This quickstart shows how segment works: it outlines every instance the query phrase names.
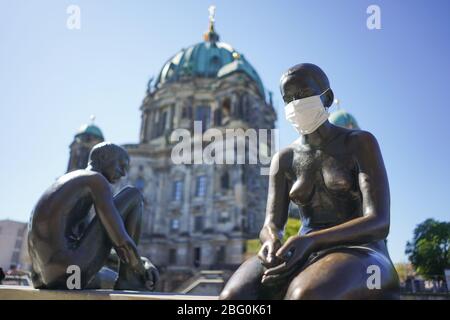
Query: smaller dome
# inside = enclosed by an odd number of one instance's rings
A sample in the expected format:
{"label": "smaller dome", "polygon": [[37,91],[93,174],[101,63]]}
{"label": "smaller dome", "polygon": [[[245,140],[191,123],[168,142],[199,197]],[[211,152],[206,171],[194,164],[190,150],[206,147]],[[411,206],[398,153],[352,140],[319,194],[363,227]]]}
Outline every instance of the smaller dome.
{"label": "smaller dome", "polygon": [[104,138],[102,132],[96,125],[90,124],[83,124],[79,129],[76,135],[76,137],[89,134],[90,135],[94,136],[100,139],[100,140],[104,140]]}
{"label": "smaller dome", "polygon": [[332,112],[329,116],[329,121],[333,124],[342,127],[350,129],[360,129],[356,120],[351,114],[342,109]]}

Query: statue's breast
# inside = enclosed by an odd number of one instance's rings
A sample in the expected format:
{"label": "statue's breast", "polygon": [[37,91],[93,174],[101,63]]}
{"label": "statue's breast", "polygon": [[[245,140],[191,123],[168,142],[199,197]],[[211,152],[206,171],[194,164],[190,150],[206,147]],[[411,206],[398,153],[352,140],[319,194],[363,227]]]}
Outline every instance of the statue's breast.
{"label": "statue's breast", "polygon": [[355,167],[351,155],[339,154],[331,154],[321,150],[295,150],[292,167],[294,173],[292,186],[289,195],[292,201],[301,206],[311,205],[310,206],[331,208],[336,205],[336,198],[346,198],[350,200],[358,196],[357,181]]}
{"label": "statue's breast", "polygon": [[320,155],[316,151],[310,150],[295,150],[293,159],[292,168],[293,174],[292,179],[293,183],[289,193],[289,196],[291,200],[298,204],[306,204],[310,202],[314,194],[316,175],[319,163],[318,159]]}
{"label": "statue's breast", "polygon": [[344,195],[354,191],[357,187],[356,183],[357,181],[355,166],[353,164],[351,157],[342,156],[338,157],[328,155],[323,157],[321,171],[321,175],[323,179],[323,183],[327,190],[335,194],[339,194]]}

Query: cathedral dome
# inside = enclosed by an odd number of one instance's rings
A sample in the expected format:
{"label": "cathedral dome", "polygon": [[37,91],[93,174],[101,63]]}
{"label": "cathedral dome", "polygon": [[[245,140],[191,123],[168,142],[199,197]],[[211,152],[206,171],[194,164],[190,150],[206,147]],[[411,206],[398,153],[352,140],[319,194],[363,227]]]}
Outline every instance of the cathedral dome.
{"label": "cathedral dome", "polygon": [[103,141],[104,139],[102,132],[96,125],[92,124],[83,124],[79,129],[76,135],[76,137],[84,135],[90,135],[95,137]]}
{"label": "cathedral dome", "polygon": [[332,112],[329,117],[329,120],[332,124],[350,129],[359,129],[359,127],[356,120],[351,114],[346,111],[342,109],[339,109],[339,110]]}
{"label": "cathedral dome", "polygon": [[244,56],[236,51],[228,44],[223,42],[219,42],[219,35],[215,33],[214,28],[210,26],[210,30],[205,35],[205,40],[180,51],[170,58],[164,65],[161,70],[155,83],[156,88],[165,83],[175,81],[191,77],[220,78],[236,72],[240,72],[244,73],[252,79],[256,84],[262,96],[264,96],[264,88],[261,79],[255,70],[245,58]]}

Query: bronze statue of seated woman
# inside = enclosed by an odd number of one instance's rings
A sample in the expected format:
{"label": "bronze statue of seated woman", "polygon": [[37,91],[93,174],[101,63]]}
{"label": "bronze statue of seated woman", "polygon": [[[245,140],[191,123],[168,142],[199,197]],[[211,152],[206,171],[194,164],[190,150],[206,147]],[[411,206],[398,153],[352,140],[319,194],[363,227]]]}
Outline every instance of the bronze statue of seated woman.
{"label": "bronze statue of seated woman", "polygon": [[[114,196],[110,186],[126,174],[129,166],[129,156],[123,148],[111,143],[103,142],[93,147],[90,154],[88,168],[70,172],[57,179],[55,183],[46,190],[35,206],[30,219],[28,243],[32,266],[32,279],[34,287],[50,289],[67,289],[68,270],[69,266],[76,266],[80,272],[80,289],[88,288],[90,283],[99,282],[97,278],[102,276],[99,271],[107,262],[113,247],[120,259],[118,277],[115,283],[114,289],[143,290],[153,290],[158,274],[157,269],[150,263],[143,263],[137,249],[139,239],[143,205],[142,194],[135,187],[126,187]],[[89,213],[92,206],[95,210],[95,216],[89,220]]]}
{"label": "bronze statue of seated woman", "polygon": [[[243,263],[230,279],[220,295],[220,299],[398,299],[398,277],[388,254],[386,243],[390,222],[390,196],[387,176],[379,146],[374,136],[366,131],[348,129],[335,126],[328,121],[328,109],[335,99],[327,77],[320,68],[312,64],[300,64],[289,69],[281,78],[281,92],[285,105],[286,118],[301,135],[296,141],[276,154],[272,159],[265,222],[260,234],[262,245],[259,254]],[[284,244],[280,241],[287,220],[290,201],[300,208],[302,226],[298,235],[290,238]]]}

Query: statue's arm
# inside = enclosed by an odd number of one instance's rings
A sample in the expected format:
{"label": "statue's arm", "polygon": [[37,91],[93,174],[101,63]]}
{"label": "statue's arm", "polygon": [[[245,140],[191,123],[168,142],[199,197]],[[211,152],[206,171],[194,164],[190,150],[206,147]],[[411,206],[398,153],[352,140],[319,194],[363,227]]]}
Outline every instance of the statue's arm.
{"label": "statue's arm", "polygon": [[288,179],[286,173],[292,162],[292,149],[284,149],[275,154],[272,159],[270,169],[268,193],[266,209],[266,216],[264,225],[260,233],[260,239],[262,243],[268,240],[279,240],[280,235],[284,228],[288,217],[289,199]]}
{"label": "statue's arm", "polygon": [[305,237],[310,237],[314,244],[314,248],[318,250],[336,245],[349,244],[355,245],[368,243],[374,241],[385,239],[389,233],[390,219],[390,197],[388,180],[384,164],[377,140],[372,134],[364,131],[359,131],[351,134],[348,141],[355,157],[358,171],[358,183],[360,191],[362,195],[362,202],[363,216],[351,220],[345,223],[323,230],[312,232]]}

